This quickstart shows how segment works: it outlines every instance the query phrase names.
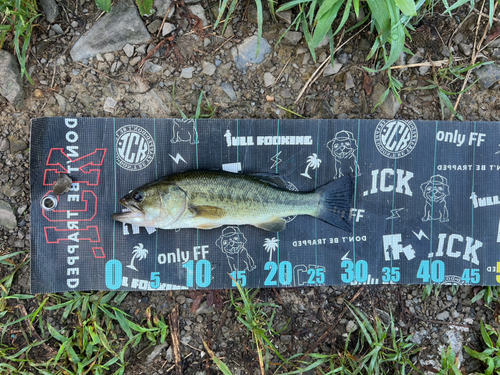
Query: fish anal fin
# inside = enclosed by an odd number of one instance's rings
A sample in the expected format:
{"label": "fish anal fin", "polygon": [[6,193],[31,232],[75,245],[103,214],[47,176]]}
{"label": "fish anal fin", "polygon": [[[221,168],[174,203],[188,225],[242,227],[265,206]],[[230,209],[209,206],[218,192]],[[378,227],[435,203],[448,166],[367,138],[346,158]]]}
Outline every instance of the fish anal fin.
{"label": "fish anal fin", "polygon": [[255,224],[253,225],[261,229],[272,232],[279,232],[284,230],[286,226],[287,221],[281,218],[275,218],[272,220],[267,222]]}
{"label": "fish anal fin", "polygon": [[226,210],[223,209],[218,207],[212,206],[190,206],[189,209],[195,216],[196,217],[210,219],[218,219],[222,218],[226,216]]}

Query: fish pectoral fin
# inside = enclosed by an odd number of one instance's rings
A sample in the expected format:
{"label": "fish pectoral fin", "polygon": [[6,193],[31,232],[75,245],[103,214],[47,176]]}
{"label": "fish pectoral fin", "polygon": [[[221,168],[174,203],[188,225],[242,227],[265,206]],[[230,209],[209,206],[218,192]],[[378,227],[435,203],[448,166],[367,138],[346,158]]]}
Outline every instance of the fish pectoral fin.
{"label": "fish pectoral fin", "polygon": [[190,206],[189,211],[196,217],[211,219],[218,219],[222,218],[226,216],[226,210],[223,209],[218,207],[212,206]]}
{"label": "fish pectoral fin", "polygon": [[287,221],[281,218],[274,218],[274,219],[268,222],[253,224],[257,227],[264,230],[272,232],[279,232],[284,230],[286,226]]}

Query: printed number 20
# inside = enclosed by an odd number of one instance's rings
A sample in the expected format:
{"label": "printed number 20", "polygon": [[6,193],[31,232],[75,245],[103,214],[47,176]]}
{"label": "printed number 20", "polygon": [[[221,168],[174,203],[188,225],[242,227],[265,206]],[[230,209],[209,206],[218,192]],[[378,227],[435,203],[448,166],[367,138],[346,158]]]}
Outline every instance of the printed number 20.
{"label": "printed number 20", "polygon": [[270,286],[277,286],[277,281],[273,280],[277,272],[278,274],[278,280],[281,285],[290,285],[293,279],[292,268],[292,264],[287,261],[283,261],[278,265],[274,262],[267,262],[263,268],[270,271],[263,285]]}

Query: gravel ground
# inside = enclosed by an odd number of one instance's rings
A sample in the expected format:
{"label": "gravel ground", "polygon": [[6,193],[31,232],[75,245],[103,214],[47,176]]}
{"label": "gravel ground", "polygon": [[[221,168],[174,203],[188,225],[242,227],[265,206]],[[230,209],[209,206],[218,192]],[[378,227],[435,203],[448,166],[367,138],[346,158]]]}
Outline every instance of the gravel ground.
{"label": "gravel ground", "polygon": [[[95,24],[101,15],[92,2],[83,0],[79,2],[59,2],[59,15],[49,23],[49,15],[39,20],[28,65],[34,84],[23,83],[24,100],[17,108],[0,96],[0,201],[13,208],[15,217],[0,229],[0,254],[30,249],[29,153],[30,119],[49,116],[128,117],[180,117],[180,109],[189,116],[194,115],[201,89],[220,118],[288,118],[292,115],[285,108],[309,118],[389,118],[442,120],[437,90],[417,90],[435,79],[448,91],[461,91],[462,81],[445,79],[442,71],[424,66],[396,68],[391,73],[403,83],[400,106],[391,94],[381,107],[372,111],[388,84],[387,74],[367,74],[362,67],[374,68],[374,61],[364,61],[373,40],[368,28],[343,35],[336,39],[336,46],[342,46],[335,56],[335,66],[325,68],[297,101],[302,89],[328,55],[326,44],[315,51],[319,62],[314,62],[300,32],[289,33],[278,43],[293,14],[284,14],[275,21],[266,10],[260,63],[245,64],[256,56],[250,52],[257,31],[255,7],[252,2],[241,4],[223,36],[207,27],[203,34],[193,32],[193,23],[178,10],[167,18],[167,25],[160,29],[166,4],[156,1],[157,14],[141,19],[151,38],[136,43],[131,35],[124,47],[88,57],[75,48],[77,40]],[[401,334],[407,336],[423,350],[414,358],[416,366],[430,375],[439,369],[441,348],[450,346],[458,352],[463,374],[481,370],[481,364],[467,356],[461,346],[483,349],[479,331],[479,320],[495,324],[497,314],[484,304],[469,302],[479,289],[447,286],[424,300],[422,286],[351,286],[260,290],[258,300],[278,304],[272,328],[281,333],[272,340],[284,358],[310,350],[322,353],[336,353],[343,350],[347,330],[357,326],[349,312],[339,316],[345,308],[344,300],[350,300],[369,317],[375,314],[388,321],[391,313]],[[236,319],[228,291],[178,291],[162,293],[146,292],[130,293],[120,307],[138,322],[144,321],[147,306],[165,317],[179,304],[181,349],[185,374],[217,373],[203,349],[202,339],[210,340],[212,350],[225,361],[234,374],[256,374],[260,372],[255,349],[244,326]],[[450,52],[468,64],[474,51],[478,13],[459,12],[452,17],[440,15],[438,9],[419,23],[407,46],[417,55],[402,56],[398,65],[447,60]],[[479,83],[461,97],[458,110],[466,120],[500,121],[499,84],[495,80],[499,67],[470,75],[470,82],[480,77]],[[173,353],[170,343],[147,359],[146,342],[129,351],[127,374],[167,374],[173,365]],[[207,26],[214,22],[217,6],[194,1],[190,8]],[[29,264],[17,271],[11,293],[29,293]],[[493,38],[481,53],[490,60],[500,59],[500,40]],[[44,317],[59,330],[71,322],[61,322],[59,316],[46,310]],[[165,37],[156,38],[158,30],[173,38],[153,50]],[[36,309],[38,301],[30,300],[24,304],[28,313]],[[0,264],[0,277],[4,277],[11,268]],[[17,308],[1,319],[20,316]],[[483,17],[479,24],[479,36],[483,31],[487,20]],[[443,119],[450,119],[450,113],[446,110]],[[357,22],[352,15],[347,25]],[[142,64],[149,51],[154,53]],[[19,263],[24,254],[14,258]]]}

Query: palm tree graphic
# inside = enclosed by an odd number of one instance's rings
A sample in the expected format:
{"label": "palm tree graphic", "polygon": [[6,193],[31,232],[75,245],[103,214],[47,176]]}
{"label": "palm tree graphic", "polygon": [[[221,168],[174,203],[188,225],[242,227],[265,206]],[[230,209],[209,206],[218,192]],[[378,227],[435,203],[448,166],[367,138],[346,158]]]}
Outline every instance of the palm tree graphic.
{"label": "palm tree graphic", "polygon": [[312,168],[313,170],[318,169],[322,161],[323,160],[319,159],[316,153],[314,153],[308,157],[307,160],[307,166],[304,173],[300,173],[302,174],[300,175],[308,178],[311,179],[311,178],[308,173],[309,168]]}
{"label": "palm tree graphic", "polygon": [[136,259],[141,260],[146,258],[148,253],[148,250],[143,247],[145,246],[141,243],[137,244],[139,245],[134,246],[132,254],[133,256],[131,260],[131,264],[126,266],[127,267],[136,271],[138,271],[136,267],[134,265],[134,260]]}
{"label": "palm tree graphic", "polygon": [[268,253],[269,251],[270,256],[269,257],[269,261],[272,261],[272,258],[273,252],[277,250],[279,246],[278,244],[279,240],[276,238],[274,237],[270,239],[268,238],[266,238],[263,246]]}

